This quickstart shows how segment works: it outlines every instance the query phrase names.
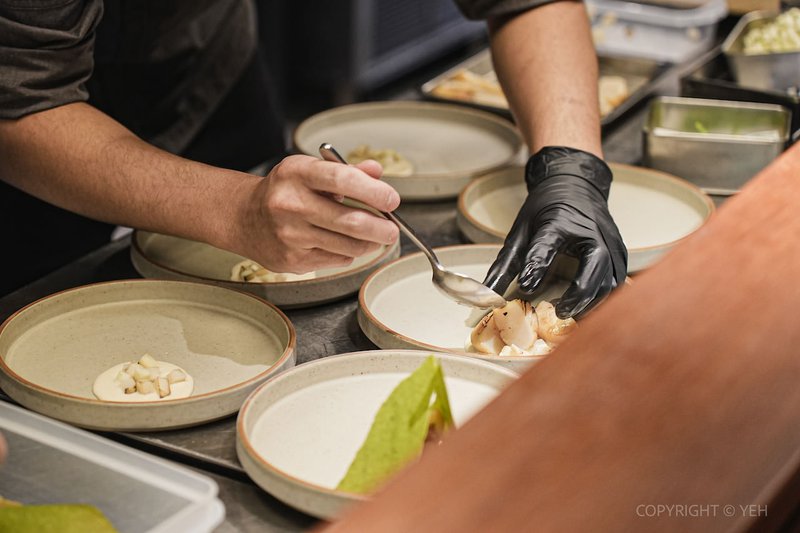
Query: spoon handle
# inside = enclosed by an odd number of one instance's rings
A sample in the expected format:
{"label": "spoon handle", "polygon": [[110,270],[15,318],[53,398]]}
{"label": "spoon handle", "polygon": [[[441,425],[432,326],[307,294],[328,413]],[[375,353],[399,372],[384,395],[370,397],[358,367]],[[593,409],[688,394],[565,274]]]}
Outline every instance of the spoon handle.
{"label": "spoon handle", "polygon": [[[444,269],[433,250],[418,236],[411,226],[398,215],[392,212],[377,211],[389,220],[395,223],[404,234],[424,253],[435,268]],[[347,164],[346,161],[330,143],[323,143],[319,149],[320,153],[325,160]]]}

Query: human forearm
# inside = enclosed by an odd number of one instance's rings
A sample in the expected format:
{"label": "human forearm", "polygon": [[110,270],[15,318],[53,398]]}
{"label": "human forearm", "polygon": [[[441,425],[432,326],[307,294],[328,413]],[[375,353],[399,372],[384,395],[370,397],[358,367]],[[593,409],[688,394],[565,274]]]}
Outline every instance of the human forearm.
{"label": "human forearm", "polygon": [[520,292],[529,296],[537,290],[560,253],[578,258],[578,269],[569,287],[561,297],[556,309],[559,317],[581,316],[623,282],[626,274],[627,253],[622,238],[609,212],[607,203],[612,177],[610,169],[602,160],[598,104],[597,61],[590,35],[588,20],[582,3],[563,0],[528,10],[510,19],[491,21],[494,64],[519,126],[533,154],[525,168],[525,179],[529,193],[484,283],[502,293],[516,277]]}
{"label": "human forearm", "polygon": [[545,146],[559,145],[581,149],[602,157],[600,138],[597,84],[597,62],[585,9],[582,3],[569,0],[563,0],[526,11],[510,19],[490,21],[493,60],[496,72],[512,108],[516,120],[532,153]]}
{"label": "human forearm", "polygon": [[98,220],[172,234],[222,245],[230,239],[228,223],[236,216],[232,211],[240,202],[220,201],[246,192],[258,179],[241,173],[216,168],[179,158],[145,143],[117,122],[89,105],[76,103],[37,113],[16,121],[0,121],[0,178],[37,197],[64,208]]}
{"label": "human forearm", "polygon": [[287,157],[265,178],[208,166],[177,157],[147,144],[113,120],[87,104],[71,104],[31,115],[17,121],[0,121],[0,178],[46,201],[93,218],[201,241],[248,256],[276,272],[301,272],[346,264],[355,257],[397,239],[397,230],[391,222],[360,209],[349,208],[331,199],[329,194],[351,197],[379,210],[394,210],[399,202],[398,194],[389,186],[373,178],[380,175],[380,167],[372,161],[355,168],[304,156]]}

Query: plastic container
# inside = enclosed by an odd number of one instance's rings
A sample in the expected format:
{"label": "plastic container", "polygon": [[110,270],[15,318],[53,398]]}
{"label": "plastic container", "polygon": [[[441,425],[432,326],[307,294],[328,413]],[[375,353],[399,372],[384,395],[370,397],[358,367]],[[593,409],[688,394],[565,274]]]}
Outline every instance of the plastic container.
{"label": "plastic container", "polygon": [[614,0],[587,0],[586,5],[592,20],[592,30],[596,48],[599,54],[628,55],[675,63],[681,63],[698,56],[713,46],[718,22],[727,15],[727,5],[725,0],[709,0],[699,7],[688,9],[664,7]]}
{"label": "plastic container", "polygon": [[222,522],[226,510],[217,496],[218,487],[213,480],[174,464],[4,402],[0,400],[0,429],[9,445],[8,457],[0,469],[0,496],[26,504],[90,504],[100,509],[119,532],[172,533],[209,532]]}

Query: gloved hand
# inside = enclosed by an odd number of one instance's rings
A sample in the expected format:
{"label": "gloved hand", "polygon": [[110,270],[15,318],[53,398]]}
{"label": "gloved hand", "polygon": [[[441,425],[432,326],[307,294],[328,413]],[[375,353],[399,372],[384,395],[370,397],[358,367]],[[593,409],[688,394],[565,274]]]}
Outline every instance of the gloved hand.
{"label": "gloved hand", "polygon": [[530,295],[539,285],[558,252],[579,258],[579,267],[574,279],[556,306],[558,317],[581,316],[625,280],[627,268],[627,251],[617,227],[610,215],[607,204],[612,177],[611,170],[602,160],[587,152],[566,147],[547,146],[533,155],[526,165],[525,178],[528,190],[528,196],[515,221],[496,260],[490,268],[484,283],[501,295],[518,274],[520,290],[525,295]]}

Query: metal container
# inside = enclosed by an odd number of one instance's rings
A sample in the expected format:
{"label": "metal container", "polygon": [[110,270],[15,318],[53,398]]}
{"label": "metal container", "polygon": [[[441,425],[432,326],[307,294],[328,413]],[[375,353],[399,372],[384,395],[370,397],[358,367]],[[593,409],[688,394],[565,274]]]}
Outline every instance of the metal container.
{"label": "metal container", "polygon": [[800,129],[800,91],[784,91],[743,87],[737,83],[726,58],[722,53],[719,46],[705,56],[697,68],[680,78],[680,95],[686,97],[741,101],[782,105],[792,112],[791,131],[794,132]]}
{"label": "metal container", "polygon": [[751,29],[761,27],[775,20],[776,14],[764,11],[754,11],[742,17],[722,44],[722,51],[726,57],[737,80],[740,85],[765,90],[774,89],[782,91],[800,87],[800,51],[792,52],[781,52],[757,54],[744,54],[744,37]]}
{"label": "metal container", "polygon": [[[649,59],[626,56],[614,56],[600,54],[598,58],[600,76],[621,76],[625,81],[629,90],[628,96],[607,114],[601,117],[601,125],[605,127],[610,126],[648,97],[655,89],[658,82],[668,69],[669,64]],[[492,105],[477,103],[466,96],[462,98],[454,97],[445,98],[436,94],[436,88],[461,71],[467,71],[473,74],[491,79],[495,76],[490,51],[486,49],[460,63],[423,84],[421,88],[422,94],[428,99],[450,103],[462,104],[493,112],[513,120],[510,110],[506,105],[500,107]]]}
{"label": "metal container", "polygon": [[646,165],[689,180],[710,194],[727,195],[735,193],[750,179],[782,152],[789,138],[791,112],[779,105],[673,97],[657,97],[652,100],[644,127],[644,160]]}

